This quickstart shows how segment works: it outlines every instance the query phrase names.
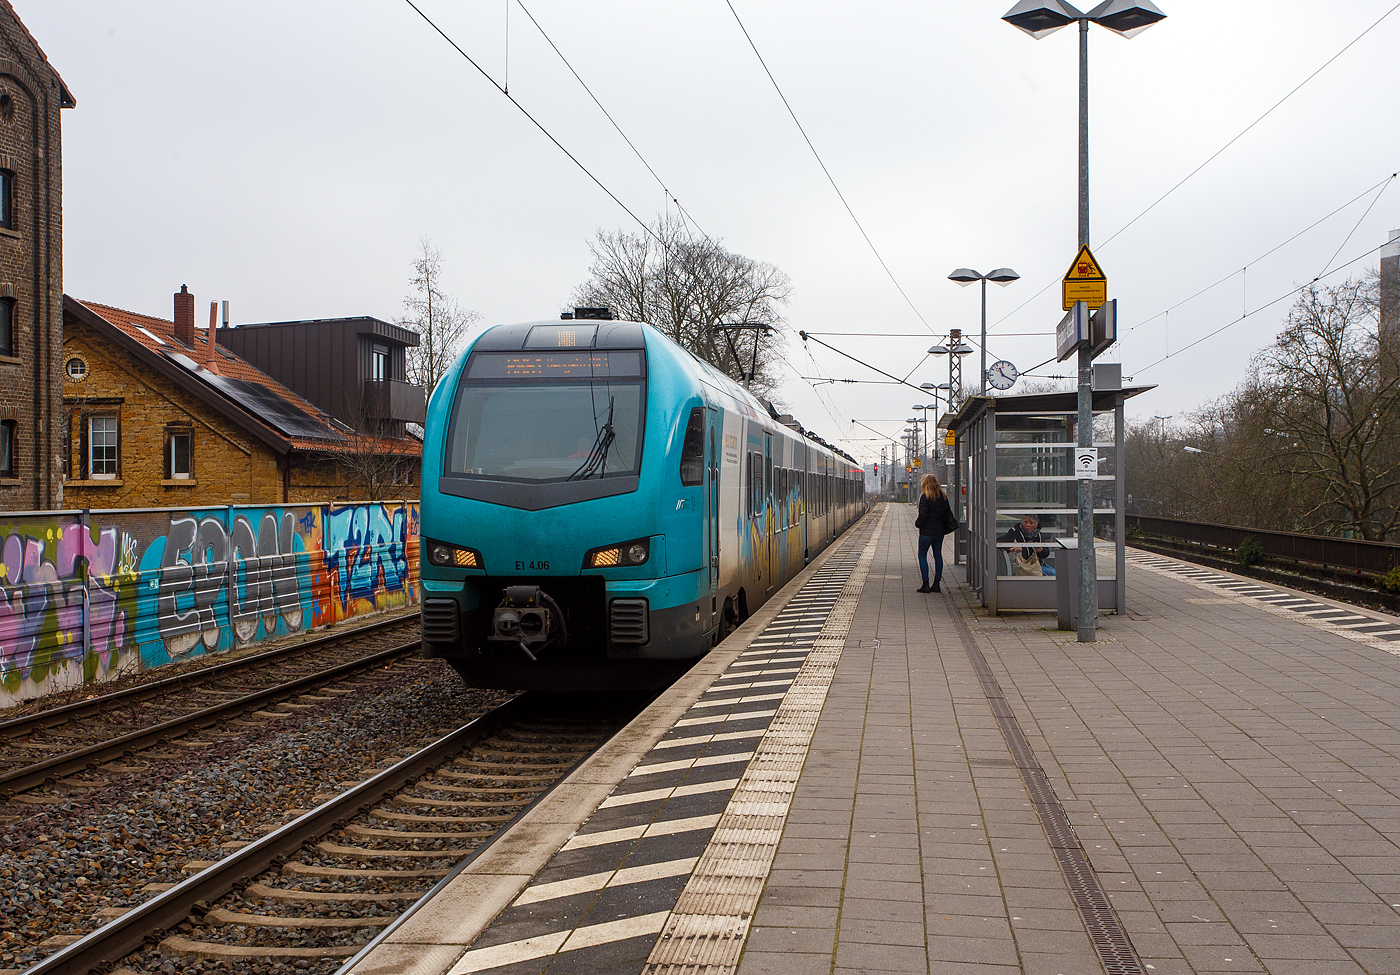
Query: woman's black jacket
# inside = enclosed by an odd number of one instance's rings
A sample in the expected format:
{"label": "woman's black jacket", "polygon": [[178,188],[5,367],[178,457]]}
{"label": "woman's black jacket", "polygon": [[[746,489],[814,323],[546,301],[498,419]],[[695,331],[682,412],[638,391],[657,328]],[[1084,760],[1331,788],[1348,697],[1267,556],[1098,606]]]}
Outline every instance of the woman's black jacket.
{"label": "woman's black jacket", "polygon": [[917,516],[915,526],[921,536],[940,536],[948,533],[953,522],[953,515],[946,495],[933,499],[921,493],[919,499]]}

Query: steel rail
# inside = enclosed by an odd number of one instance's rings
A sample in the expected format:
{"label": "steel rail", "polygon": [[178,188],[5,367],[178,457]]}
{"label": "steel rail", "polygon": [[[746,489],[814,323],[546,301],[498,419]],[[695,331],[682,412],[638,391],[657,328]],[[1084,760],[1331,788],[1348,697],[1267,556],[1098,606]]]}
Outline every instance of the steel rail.
{"label": "steel rail", "polygon": [[256,664],[272,662],[280,658],[289,658],[334,642],[389,627],[415,621],[416,617],[411,614],[325,634],[316,638],[198,669],[147,684],[140,685],[36,713],[0,721],[0,739],[17,737],[42,727],[52,727],[76,718],[91,717],[117,704],[134,703],[205,680],[227,671]]}
{"label": "steel rail", "polygon": [[513,720],[529,706],[524,695],[519,695],[420,751],[261,838],[237,850],[203,870],[26,969],[21,975],[83,975],[105,964],[115,962],[147,942],[158,943],[166,931],[185,920],[200,902],[211,902],[272,866],[276,861],[300,850],[305,843],[339,826],[353,816],[458,754],[465,748]]}
{"label": "steel rail", "polygon": [[286,682],[137,731],[48,760],[0,774],[0,799],[114,759],[138,752],[159,742],[216,724],[232,713],[249,711],[302,692],[309,688],[373,666],[383,661],[412,651],[421,645],[421,641],[413,641]]}

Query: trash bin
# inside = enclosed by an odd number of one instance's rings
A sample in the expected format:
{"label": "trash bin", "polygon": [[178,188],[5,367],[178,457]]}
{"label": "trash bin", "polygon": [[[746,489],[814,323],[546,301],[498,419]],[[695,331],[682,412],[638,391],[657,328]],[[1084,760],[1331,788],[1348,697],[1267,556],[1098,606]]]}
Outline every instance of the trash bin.
{"label": "trash bin", "polygon": [[1078,630],[1079,604],[1079,573],[1076,537],[1057,537],[1055,541],[1058,547],[1052,550],[1056,581],[1058,630]]}

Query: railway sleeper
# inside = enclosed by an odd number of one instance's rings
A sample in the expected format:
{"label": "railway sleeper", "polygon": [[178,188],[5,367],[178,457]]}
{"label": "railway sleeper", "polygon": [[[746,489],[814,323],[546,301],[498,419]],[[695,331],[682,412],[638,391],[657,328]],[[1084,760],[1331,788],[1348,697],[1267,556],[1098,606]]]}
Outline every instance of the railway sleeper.
{"label": "railway sleeper", "polygon": [[346,828],[345,832],[351,835],[371,838],[392,839],[401,841],[486,838],[496,833],[495,829],[450,832],[383,829],[357,825],[353,825]]}
{"label": "railway sleeper", "polygon": [[263,927],[296,928],[302,929],[317,928],[339,928],[384,927],[396,920],[397,916],[371,916],[350,918],[294,917],[271,915],[259,915],[239,913],[216,908],[204,913],[203,922],[208,925],[221,925],[226,924]]}
{"label": "railway sleeper", "polygon": [[354,846],[346,846],[325,841],[316,844],[316,850],[330,854],[355,859],[389,859],[398,858],[407,859],[422,858],[439,859],[453,857],[462,858],[474,852],[474,848],[466,848],[431,850],[385,850]]}
{"label": "railway sleeper", "polygon": [[167,953],[214,959],[237,958],[288,958],[309,959],[350,957],[362,949],[363,945],[339,946],[319,948],[286,947],[236,946],[196,941],[180,936],[172,936],[159,941],[159,949]]}
{"label": "railway sleeper", "polygon": [[377,903],[415,901],[420,895],[419,891],[399,893],[359,893],[351,891],[340,891],[330,892],[271,887],[263,884],[255,883],[250,885],[243,891],[244,897],[290,902],[307,902],[330,903],[336,902],[353,903]]}
{"label": "railway sleeper", "polygon": [[292,876],[339,878],[353,877],[358,878],[413,880],[430,879],[440,879],[450,872],[450,868],[438,868],[414,871],[360,869],[329,867],[293,862],[289,862],[282,867],[282,874]]}

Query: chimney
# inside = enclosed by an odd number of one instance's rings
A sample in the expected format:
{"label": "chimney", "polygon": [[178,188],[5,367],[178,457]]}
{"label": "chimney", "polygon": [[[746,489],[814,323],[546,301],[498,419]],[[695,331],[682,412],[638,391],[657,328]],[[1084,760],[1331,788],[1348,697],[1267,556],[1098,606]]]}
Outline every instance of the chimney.
{"label": "chimney", "polygon": [[1395,338],[1400,331],[1400,230],[1391,230],[1388,243],[1381,248],[1380,271],[1379,319],[1381,333]]}
{"label": "chimney", "polygon": [[174,334],[177,341],[192,349],[195,345],[195,296],[187,291],[187,286],[182,284],[181,292],[174,294]]}
{"label": "chimney", "polygon": [[217,374],[218,370],[215,360],[216,333],[218,310],[218,302],[210,301],[209,325],[206,336],[204,362],[205,368]]}

